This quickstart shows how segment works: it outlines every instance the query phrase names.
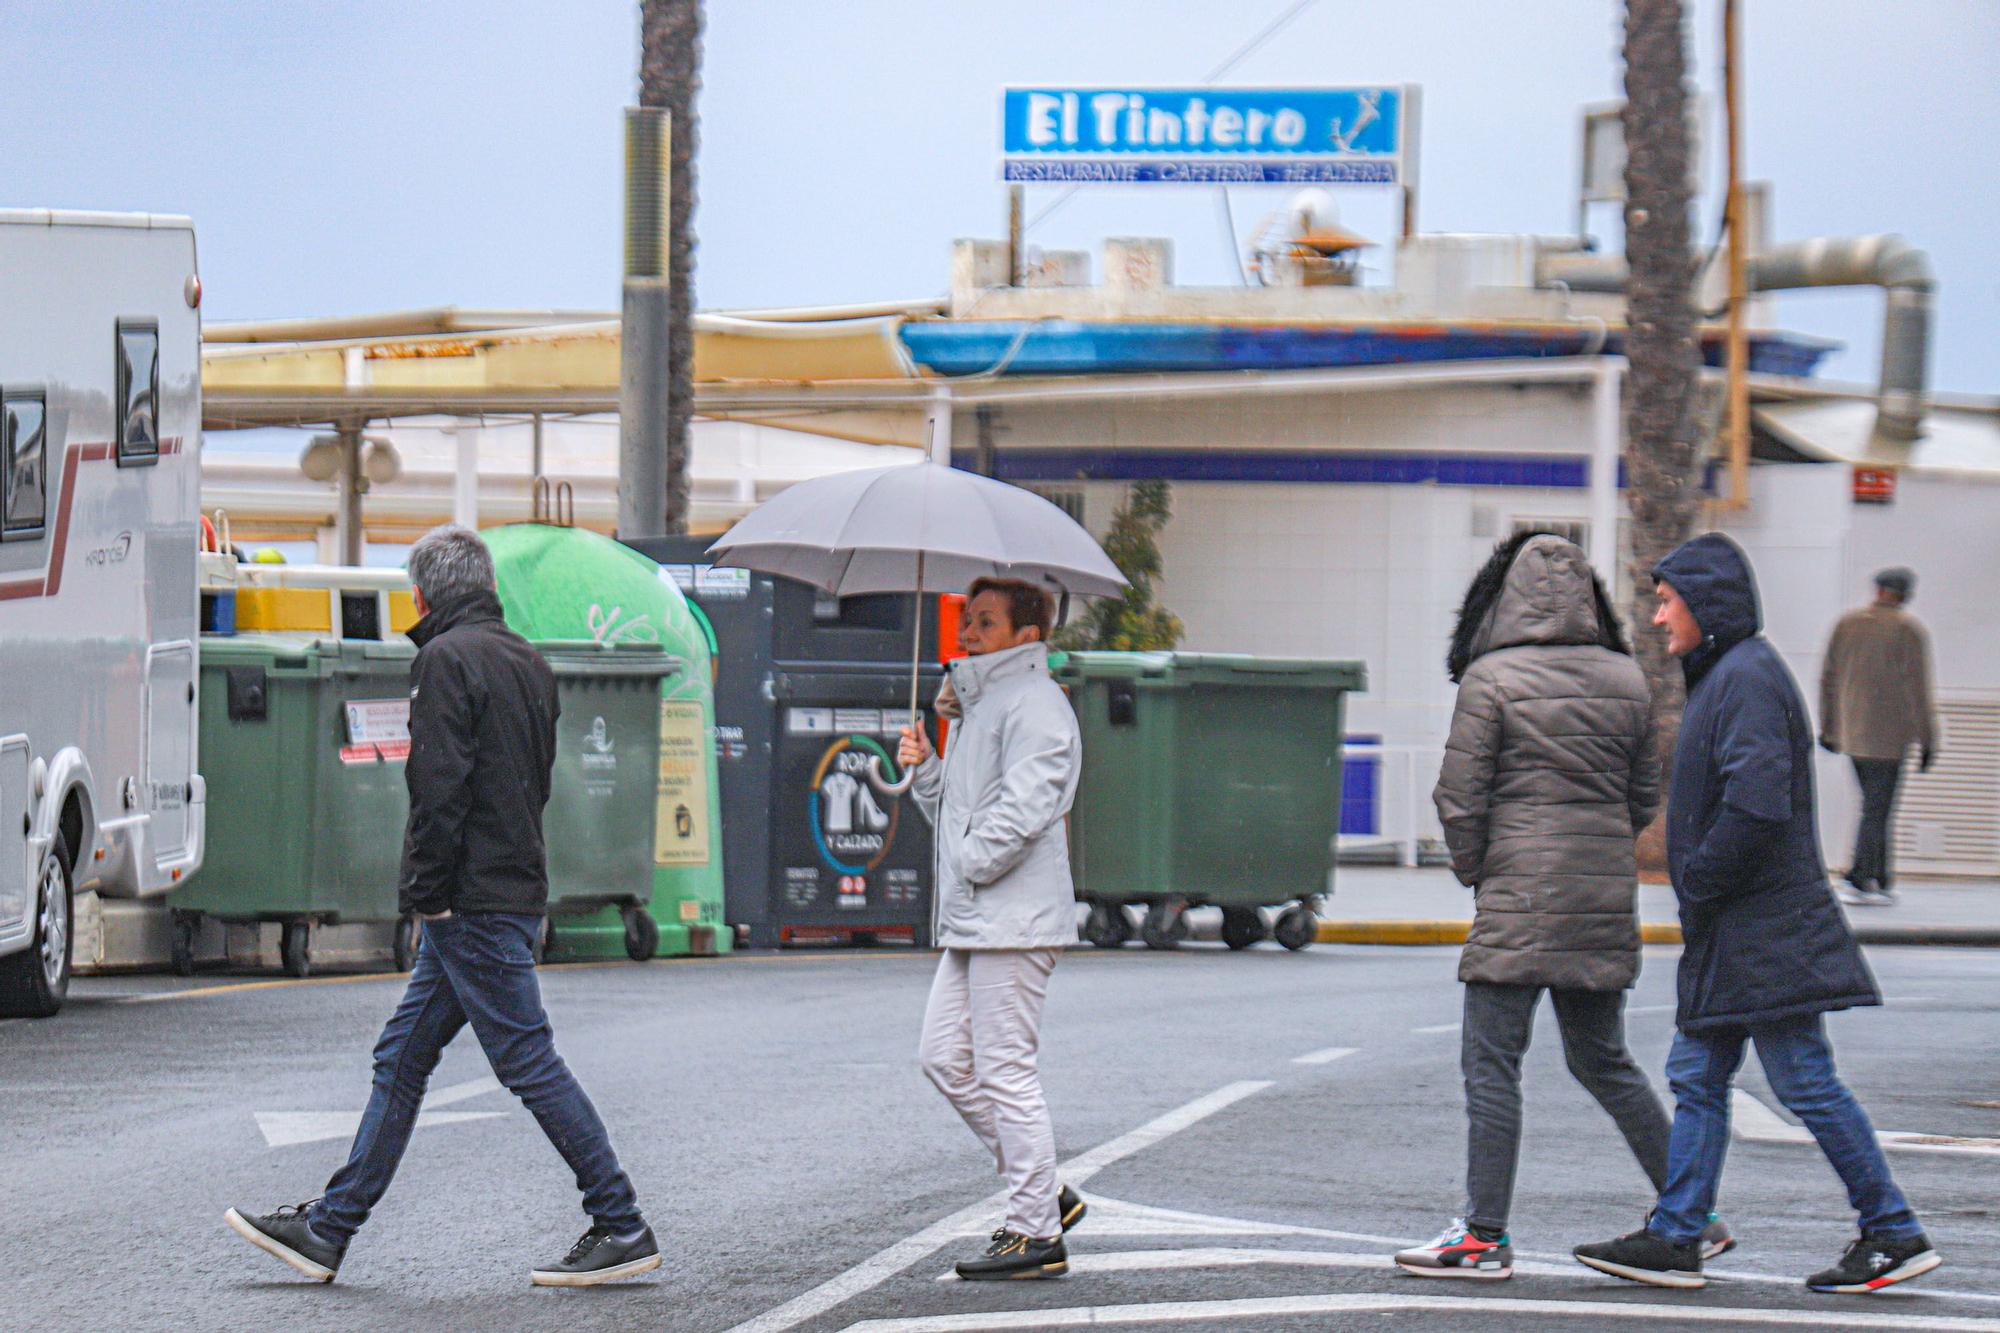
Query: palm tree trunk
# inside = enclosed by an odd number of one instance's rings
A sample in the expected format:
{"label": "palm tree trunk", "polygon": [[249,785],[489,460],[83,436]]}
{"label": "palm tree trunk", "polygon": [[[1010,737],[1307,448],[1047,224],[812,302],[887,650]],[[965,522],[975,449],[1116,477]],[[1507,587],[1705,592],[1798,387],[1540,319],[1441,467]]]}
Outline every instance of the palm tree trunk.
{"label": "palm tree trunk", "polygon": [[694,408],[692,317],[694,307],[693,260],[696,241],[693,224],[696,195],[695,159],[700,134],[696,99],[700,78],[701,37],[704,24],[703,0],[641,0],[642,60],[640,74],[640,104],[667,108],[671,114],[671,213],[669,239],[669,370],[666,515],[669,532],[679,534],[687,532],[689,503],[689,430]]}
{"label": "palm tree trunk", "polygon": [[[1633,617],[1638,657],[1652,691],[1656,738],[1670,760],[1685,696],[1678,665],[1666,656],[1663,636],[1649,628],[1654,601],[1651,567],[1690,535],[1700,502],[1697,443],[1699,358],[1693,303],[1694,264],[1690,248],[1691,191],[1682,0],[1627,0],[1625,37],[1626,249],[1629,264],[1626,429],[1632,531]],[[1658,825],[1641,843],[1642,861],[1661,864]]]}

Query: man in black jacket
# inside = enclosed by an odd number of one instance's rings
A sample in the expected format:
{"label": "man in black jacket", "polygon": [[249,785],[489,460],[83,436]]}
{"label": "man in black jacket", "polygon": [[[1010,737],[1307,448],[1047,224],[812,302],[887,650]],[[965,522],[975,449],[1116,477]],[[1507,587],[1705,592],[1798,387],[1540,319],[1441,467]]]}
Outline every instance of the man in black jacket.
{"label": "man in black jacket", "polygon": [[1753,1042],[1773,1092],[1808,1128],[1847,1189],[1861,1232],[1836,1265],[1805,1279],[1814,1292],[1871,1292],[1929,1271],[1941,1262],[1892,1177],[1869,1118],[1837,1075],[1823,1024],[1825,1012],[1880,1003],[1879,993],[1827,883],[1818,843],[1812,772],[1812,727],[1798,687],[1774,647],[1761,634],[1761,613],[1747,556],[1730,539],[1711,532],[1682,545],[1653,570],[1660,604],[1654,623],[1668,631],[1668,652],[1682,660],[1688,695],[1672,769],[1667,825],[1669,871],[1678,900],[1684,941],[1678,976],[1678,1030],[1666,1070],[1677,1104],[1669,1147],[1668,1180],[1644,1228],[1614,1241],[1577,1247],[1576,1258],[1599,1271],[1652,1285],[1683,1288],[1704,1286],[1699,1235],[1712,1209],[1729,1140],[1729,1101],[1746,1042]]}
{"label": "man in black jacket", "polygon": [[413,547],[408,567],[421,620],[409,633],[419,650],[412,669],[411,748],[406,775],[410,801],[399,895],[401,909],[423,919],[422,941],[406,992],[376,1047],[373,1089],[347,1164],[334,1174],[322,1199],[258,1216],[230,1208],[225,1219],[241,1236],[310,1277],[330,1283],[350,1241],[390,1183],[415,1125],[427,1083],[446,1045],[469,1023],[500,1080],[528,1107],[574,1172],[593,1223],[562,1260],[532,1270],[535,1285],[589,1286],[657,1268],[661,1257],[600,1117],[556,1050],[536,979],[533,947],[543,928],[548,892],[542,813],[549,796],[558,710],[554,677],[544,659],[504,623],[490,554],[476,532],[450,525],[430,532]]}

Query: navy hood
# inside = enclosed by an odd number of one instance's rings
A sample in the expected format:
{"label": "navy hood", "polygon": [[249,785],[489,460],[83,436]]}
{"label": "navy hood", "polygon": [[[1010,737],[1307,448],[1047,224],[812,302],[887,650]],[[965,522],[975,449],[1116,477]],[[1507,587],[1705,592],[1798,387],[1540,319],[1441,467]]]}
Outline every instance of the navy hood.
{"label": "navy hood", "polygon": [[1731,538],[1713,532],[1694,537],[1661,560],[1651,571],[1654,578],[1672,586],[1690,608],[1703,635],[1702,645],[1684,658],[1684,671],[1691,686],[1730,648],[1762,632],[1761,610],[1754,576],[1747,555]]}

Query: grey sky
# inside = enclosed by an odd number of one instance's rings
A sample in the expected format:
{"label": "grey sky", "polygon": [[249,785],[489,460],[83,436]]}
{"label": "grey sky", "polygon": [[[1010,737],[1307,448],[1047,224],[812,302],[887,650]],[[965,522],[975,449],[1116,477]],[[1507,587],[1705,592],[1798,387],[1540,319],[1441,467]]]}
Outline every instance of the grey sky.
{"label": "grey sky", "polygon": [[[11,0],[0,15],[0,203],[187,212],[198,221],[210,319],[317,314],[417,305],[613,307],[619,254],[619,108],[635,98],[636,4],[603,0],[346,0],[342,2]],[[1005,195],[995,176],[997,89],[1009,82],[1192,83],[1288,7],[1293,0],[981,0],[711,0],[704,75],[698,299],[705,308],[806,304],[934,294],[944,287],[950,238],[1001,231]],[[1991,160],[2000,128],[2000,21],[1990,0],[1746,0],[1749,171],[1775,181],[1779,237],[1899,231],[1931,252],[1943,282],[1935,380],[1944,388],[2000,393],[2000,263],[1991,235],[2000,200]],[[1423,84],[1421,224],[1428,230],[1561,232],[1571,227],[1578,105],[1618,95],[1616,1],[1320,0],[1225,80],[1244,84]],[[1107,233],[1173,236],[1182,283],[1234,281],[1216,191],[1143,187],[1085,191],[1033,231],[1033,243],[1094,250]],[[1828,374],[1872,381],[1881,309],[1876,293],[1809,293],[1783,299],[1783,323],[1849,343]],[[1390,200],[1376,191],[1343,193],[1343,220],[1375,238],[1393,234]],[[1717,89],[1716,0],[1694,3],[1697,82]],[[1235,222],[1246,233],[1286,192],[1235,190]],[[1720,173],[1719,138],[1706,156],[1711,181]],[[1036,188],[1031,214],[1056,196]]]}

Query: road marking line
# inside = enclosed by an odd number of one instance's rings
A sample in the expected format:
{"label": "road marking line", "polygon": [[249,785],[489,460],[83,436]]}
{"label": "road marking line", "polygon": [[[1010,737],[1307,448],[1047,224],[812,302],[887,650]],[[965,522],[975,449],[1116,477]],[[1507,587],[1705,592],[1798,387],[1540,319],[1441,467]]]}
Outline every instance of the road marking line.
{"label": "road marking line", "polygon": [[[1508,1314],[1534,1317],[1579,1316],[1602,1321],[1625,1319],[1699,1323],[1827,1328],[1830,1314],[1826,1308],[1804,1310],[1548,1299],[1488,1298],[1386,1294],[1327,1294],[1304,1296],[1077,1307],[868,1320],[848,1325],[843,1333],[948,1333],[1184,1322],[1237,1322],[1260,1318],[1413,1311],[1449,1311],[1463,1318]],[[1988,1333],[2000,1330],[2000,1320],[1946,1316],[1864,1313],[1847,1306],[1838,1311],[1839,1326],[1851,1329],[1929,1330]]]}
{"label": "road marking line", "polygon": [[1461,1031],[1462,1023],[1454,1022],[1453,1023],[1413,1028],[1413,1034],[1420,1035],[1427,1035],[1449,1033]]}
{"label": "road marking line", "polygon": [[1331,1047],[1291,1058],[1291,1063],[1310,1066],[1325,1065],[1357,1052],[1358,1048]]}
{"label": "road marking line", "polygon": [[111,1002],[121,1004],[141,1004],[207,997],[217,995],[281,988],[323,986],[375,981],[404,980],[406,973],[364,973],[331,977],[269,980],[228,984],[117,997]]}
{"label": "road marking line", "polygon": [[[1784,1120],[1748,1091],[1738,1088],[1732,1090],[1732,1114],[1736,1135],[1748,1141],[1795,1144],[1816,1142],[1809,1129]],[[2000,1157],[2000,1139],[1942,1135],[1877,1129],[1876,1136],[1884,1150],[1982,1157]]]}
{"label": "road marking line", "polygon": [[[1420,1243],[1413,1239],[1210,1215],[1146,1206],[1095,1194],[1089,1197],[1089,1231],[1092,1236],[1184,1237],[1258,1236],[1315,1238],[1396,1249]],[[982,1226],[967,1229],[965,1236],[986,1236],[989,1230]]]}
{"label": "road marking line", "polygon": [[[363,1111],[258,1111],[253,1114],[269,1148],[352,1137],[360,1125]],[[498,1079],[488,1076],[435,1090],[426,1096],[413,1128],[420,1129],[502,1117],[506,1112],[448,1112],[437,1109],[501,1089]]]}
{"label": "road marking line", "polygon": [[[1005,1203],[1008,1191],[1000,1190],[898,1242],[789,1301],[732,1328],[728,1333],[779,1333],[814,1318],[906,1270],[983,1219],[990,1225],[992,1211]],[[1271,1081],[1244,1081],[1230,1084],[1163,1115],[1137,1129],[1075,1157],[1061,1167],[1063,1180],[1076,1185],[1120,1160],[1155,1144],[1272,1085]]]}

